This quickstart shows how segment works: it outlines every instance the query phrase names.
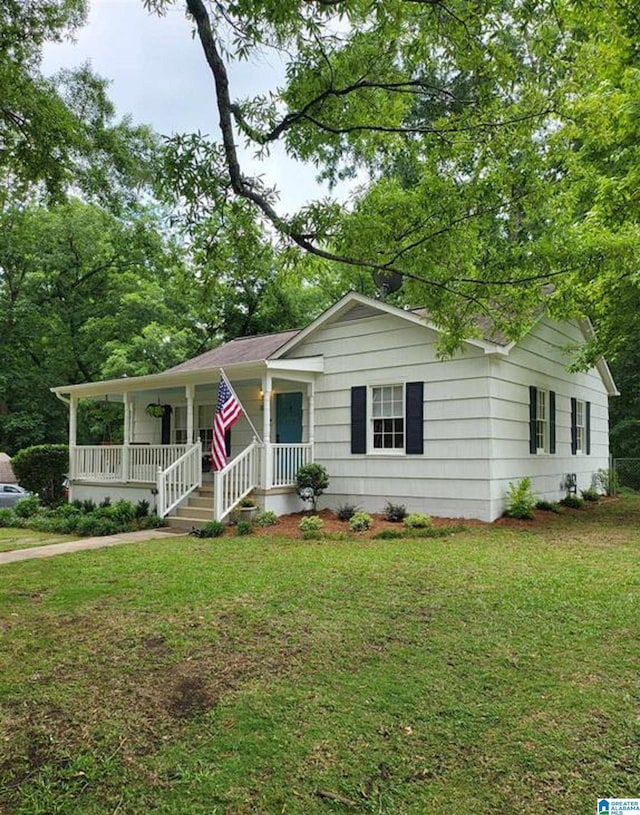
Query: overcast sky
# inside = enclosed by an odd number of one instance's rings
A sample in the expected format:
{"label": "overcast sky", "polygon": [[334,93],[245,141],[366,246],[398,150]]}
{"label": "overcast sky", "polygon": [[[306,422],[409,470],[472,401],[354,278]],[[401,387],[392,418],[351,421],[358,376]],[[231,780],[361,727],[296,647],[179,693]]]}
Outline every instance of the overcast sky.
{"label": "overcast sky", "polygon": [[[141,0],[91,0],[91,8],[87,27],[78,32],[76,43],[52,44],[45,48],[43,69],[48,75],[63,67],[75,67],[89,60],[94,71],[111,81],[110,96],[120,116],[130,114],[135,122],[149,124],[160,134],[199,131],[217,136],[218,131],[213,82],[198,39],[192,37],[192,26],[186,18],[181,3],[171,7],[165,17],[158,17],[145,11]],[[327,190],[316,185],[314,169],[290,162],[282,152],[274,151],[263,166],[253,161],[247,170],[254,173],[263,173],[267,181],[278,186],[285,209],[291,211],[310,198],[328,194]],[[259,63],[234,65],[232,71],[232,96],[239,98],[274,87],[281,73],[276,56],[264,56]]]}

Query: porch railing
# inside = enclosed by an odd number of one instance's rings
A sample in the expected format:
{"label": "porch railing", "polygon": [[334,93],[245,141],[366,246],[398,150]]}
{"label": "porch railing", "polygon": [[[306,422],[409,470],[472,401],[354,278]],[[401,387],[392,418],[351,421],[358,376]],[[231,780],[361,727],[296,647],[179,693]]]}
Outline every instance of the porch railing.
{"label": "porch railing", "polygon": [[79,481],[114,481],[144,483],[156,483],[158,468],[165,470],[184,455],[189,448],[185,445],[124,445],[79,446],[71,449],[75,462],[72,467],[73,479]]}
{"label": "porch railing", "polygon": [[290,486],[296,484],[296,475],[298,468],[312,462],[312,444],[272,444],[272,465],[271,482],[268,486],[273,487]]}
{"label": "porch railing", "polygon": [[121,481],[123,474],[123,446],[83,446],[73,448],[74,463],[71,469],[75,480],[98,481]]}
{"label": "porch railing", "polygon": [[164,517],[191,493],[202,484],[202,444],[198,442],[186,450],[186,452],[166,469],[159,468],[157,474],[157,513],[160,517]]}
{"label": "porch railing", "polygon": [[242,453],[227,464],[225,468],[215,473],[214,478],[214,516],[216,520],[221,521],[241,499],[259,484],[260,478],[260,460],[262,445],[254,440]]}

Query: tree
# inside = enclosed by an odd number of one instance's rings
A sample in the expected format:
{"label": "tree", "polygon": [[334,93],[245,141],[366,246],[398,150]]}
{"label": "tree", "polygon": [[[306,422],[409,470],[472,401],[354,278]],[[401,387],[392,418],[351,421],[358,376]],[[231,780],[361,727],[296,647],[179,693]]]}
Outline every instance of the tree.
{"label": "tree", "polygon": [[0,217],[3,239],[0,243],[0,356],[3,361],[0,383],[0,446],[11,451],[36,443],[61,441],[66,436],[66,409],[53,398],[48,388],[61,383],[73,384],[105,378],[158,372],[184,359],[202,343],[204,338],[188,300],[189,289],[181,286],[181,254],[161,237],[156,223],[143,211],[124,222],[96,206],[74,200],[51,208],[35,206],[11,210]]}
{"label": "tree", "polygon": [[42,188],[51,199],[60,201],[71,188],[105,205],[118,209],[134,200],[140,186],[150,184],[157,139],[146,126],[133,126],[129,120],[116,121],[114,108],[106,93],[107,83],[85,66],[73,71],[63,71],[51,80],[43,77],[40,68],[43,43],[68,38],[86,20],[86,0],[40,0],[36,3],[6,0],[0,6],[0,204],[4,206],[31,191]]}
{"label": "tree", "polygon": [[[409,284],[405,295],[427,306],[435,319],[449,330],[452,349],[464,334],[474,333],[474,317],[483,310],[514,336],[522,332],[541,297],[540,284],[557,274],[557,270],[532,264],[531,248],[549,218],[548,190],[550,175],[542,134],[554,125],[557,89],[569,48],[550,2],[488,2],[480,6],[434,0],[391,0],[373,5],[362,0],[264,1],[225,4],[186,0],[215,82],[222,143],[213,144],[197,134],[172,139],[168,171],[189,217],[197,220],[236,197],[250,202],[286,243],[316,256],[358,270],[399,271]],[[282,214],[267,183],[243,174],[236,145],[239,136],[266,154],[272,145],[282,141],[291,157],[313,162],[330,182],[361,172],[370,182],[350,211],[331,202],[315,202],[289,218]],[[273,47],[286,55],[286,84],[271,96],[240,101],[232,99],[227,62]],[[163,10],[167,0],[147,0],[147,5]]]}
{"label": "tree", "polygon": [[[527,329],[541,307],[562,318],[588,313],[600,326],[600,342],[591,344],[577,364],[588,364],[600,351],[612,349],[631,332],[604,314],[603,303],[619,306],[626,321],[638,312],[635,285],[628,286],[638,261],[636,217],[624,213],[623,201],[638,189],[636,93],[638,18],[632,6],[612,0],[528,0],[524,3],[427,0],[256,0],[223,4],[212,0],[185,0],[214,79],[221,143],[211,143],[198,134],[175,137],[169,145],[168,170],[188,216],[196,220],[234,197],[249,201],[288,247],[293,246],[345,268],[400,272],[407,301],[427,307],[433,319],[447,330],[443,351],[454,351],[463,336],[474,333],[477,314],[489,314],[499,329],[515,339]],[[313,202],[291,217],[283,215],[268,181],[246,175],[236,145],[240,138],[266,157],[272,145],[282,143],[291,157],[314,163],[321,176],[333,182],[349,176],[368,180],[347,209],[329,201]],[[277,49],[285,64],[286,81],[269,95],[234,100],[228,67],[234,59],[249,59],[267,49]],[[171,0],[145,0],[146,5],[163,11]]]}

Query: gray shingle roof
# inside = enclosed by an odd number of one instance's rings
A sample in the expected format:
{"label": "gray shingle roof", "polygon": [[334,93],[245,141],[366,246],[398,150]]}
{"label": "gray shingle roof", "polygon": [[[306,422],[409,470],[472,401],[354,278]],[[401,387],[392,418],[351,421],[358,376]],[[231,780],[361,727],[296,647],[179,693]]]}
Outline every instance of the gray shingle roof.
{"label": "gray shingle roof", "polygon": [[174,373],[201,370],[213,369],[240,362],[254,362],[267,359],[283,345],[299,333],[297,329],[283,332],[235,339],[185,362],[168,369],[165,373]]}

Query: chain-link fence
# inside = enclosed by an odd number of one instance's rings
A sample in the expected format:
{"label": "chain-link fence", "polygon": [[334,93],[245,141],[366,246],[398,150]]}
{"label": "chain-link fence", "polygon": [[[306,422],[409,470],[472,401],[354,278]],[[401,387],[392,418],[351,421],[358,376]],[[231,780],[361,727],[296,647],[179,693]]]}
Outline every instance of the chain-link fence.
{"label": "chain-link fence", "polygon": [[612,485],[615,491],[616,487],[626,487],[635,490],[640,490],[640,458],[612,458],[612,469],[614,476]]}

